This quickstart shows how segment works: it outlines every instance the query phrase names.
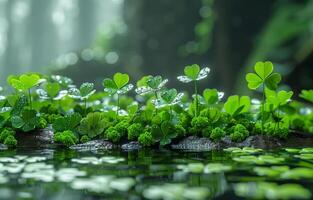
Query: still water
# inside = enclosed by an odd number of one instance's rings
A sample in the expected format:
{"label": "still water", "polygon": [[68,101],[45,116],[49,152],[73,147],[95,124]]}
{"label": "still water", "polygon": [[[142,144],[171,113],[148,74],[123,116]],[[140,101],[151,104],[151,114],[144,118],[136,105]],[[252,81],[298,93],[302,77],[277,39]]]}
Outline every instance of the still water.
{"label": "still water", "polygon": [[164,150],[143,150],[130,152],[117,150],[90,152],[81,152],[70,150],[45,150],[23,149],[0,151],[0,199],[30,199],[59,200],[73,199],[77,200],[84,199],[169,199],[292,199],[312,199],[313,187],[313,148],[295,149],[282,149],[278,151],[269,151],[248,148],[242,149],[235,148],[222,151],[198,152],[183,152]]}

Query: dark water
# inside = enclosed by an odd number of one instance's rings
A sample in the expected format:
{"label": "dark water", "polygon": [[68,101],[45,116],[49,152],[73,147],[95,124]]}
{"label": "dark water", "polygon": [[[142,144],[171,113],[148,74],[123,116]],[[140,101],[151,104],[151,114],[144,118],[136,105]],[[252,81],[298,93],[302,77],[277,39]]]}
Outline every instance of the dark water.
{"label": "dark water", "polygon": [[47,200],[58,199],[62,200],[67,199],[178,199],[240,199],[244,198],[251,199],[255,198],[260,199],[312,199],[313,185],[313,149],[291,149],[289,153],[283,149],[279,151],[236,150],[232,152],[219,151],[211,152],[177,152],[166,150],[144,150],[132,152],[119,151],[85,152],[80,152],[69,150],[42,150],[21,149],[17,150],[0,152],[0,199],[43,199]]}

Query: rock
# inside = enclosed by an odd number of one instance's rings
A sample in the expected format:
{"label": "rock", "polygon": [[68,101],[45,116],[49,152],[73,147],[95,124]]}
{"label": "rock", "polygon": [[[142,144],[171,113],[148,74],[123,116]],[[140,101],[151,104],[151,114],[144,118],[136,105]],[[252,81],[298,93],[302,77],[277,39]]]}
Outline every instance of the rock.
{"label": "rock", "polygon": [[15,135],[18,142],[18,147],[30,147],[34,148],[41,147],[54,147],[53,136],[54,135],[53,130],[51,126],[50,126],[46,128],[35,132],[25,133],[17,132],[16,135]]}
{"label": "rock", "polygon": [[215,149],[217,149],[219,145],[213,142],[207,138],[200,138],[196,136],[190,136],[188,137],[183,139],[179,142],[176,144],[172,144],[171,147],[172,149],[179,150],[202,150],[207,151]]}
{"label": "rock", "polygon": [[5,145],[0,143],[0,151],[3,150],[7,150],[9,148]]}
{"label": "rock", "polygon": [[140,142],[134,141],[127,143],[122,145],[121,148],[124,150],[130,151],[137,150],[141,149],[143,147],[138,143]]}
{"label": "rock", "polygon": [[113,144],[110,142],[106,140],[94,140],[81,144],[74,145],[69,148],[75,150],[80,151],[89,151],[106,150],[111,149],[113,148]]}

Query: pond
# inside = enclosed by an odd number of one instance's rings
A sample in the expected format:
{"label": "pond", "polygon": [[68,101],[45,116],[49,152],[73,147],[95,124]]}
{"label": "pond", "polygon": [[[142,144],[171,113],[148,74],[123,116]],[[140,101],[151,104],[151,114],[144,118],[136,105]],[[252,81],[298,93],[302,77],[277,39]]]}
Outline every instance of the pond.
{"label": "pond", "polygon": [[90,152],[81,152],[70,150],[47,149],[43,150],[25,149],[0,151],[0,199],[63,199],[163,199],[243,199],[311,199],[313,191],[313,148],[295,149],[283,149],[272,151],[266,151],[261,149],[245,148],[229,148],[222,151],[196,152],[182,152],[165,150],[143,150],[130,152],[117,150]]}

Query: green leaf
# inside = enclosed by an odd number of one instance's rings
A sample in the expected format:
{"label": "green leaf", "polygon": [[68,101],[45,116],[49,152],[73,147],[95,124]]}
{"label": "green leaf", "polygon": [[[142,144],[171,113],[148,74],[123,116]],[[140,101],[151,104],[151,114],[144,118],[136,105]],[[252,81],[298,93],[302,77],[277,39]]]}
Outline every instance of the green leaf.
{"label": "green leaf", "polygon": [[300,95],[299,96],[304,99],[312,103],[313,103],[313,90],[302,90]]}
{"label": "green leaf", "polygon": [[255,71],[262,80],[265,80],[273,71],[273,64],[271,62],[267,61],[265,62],[257,62],[254,67]]}
{"label": "green leaf", "polygon": [[129,82],[129,78],[128,74],[117,73],[115,74],[114,74],[113,78],[114,82],[116,85],[118,89],[124,88],[123,87]]}
{"label": "green leaf", "polygon": [[147,84],[150,88],[155,89],[157,89],[159,85],[160,85],[162,81],[162,77],[160,76],[154,76],[156,77],[151,77],[147,80]]}
{"label": "green leaf", "polygon": [[91,83],[85,82],[87,83],[83,83],[80,87],[80,93],[82,97],[86,97],[92,94],[93,92],[94,94],[94,85],[95,84]]}
{"label": "green leaf", "polygon": [[11,119],[12,126],[15,128],[19,128],[23,127],[24,123],[25,124],[22,118],[18,116],[13,116]]}
{"label": "green leaf", "polygon": [[96,112],[94,113],[89,113],[86,118],[82,119],[81,122],[80,126],[78,128],[80,134],[84,135],[88,135],[89,138],[93,138],[101,134],[107,126],[108,122],[103,114],[103,113]]}
{"label": "green leaf", "polygon": [[190,66],[186,66],[184,69],[184,72],[187,77],[193,80],[196,80],[198,77],[200,71],[200,67],[196,64],[194,64]]}
{"label": "green leaf", "polygon": [[239,98],[239,96],[237,95],[233,95],[228,98],[224,105],[224,108],[227,113],[233,116],[246,112],[248,112],[251,106],[251,102],[249,97],[247,96],[243,96]]}
{"label": "green leaf", "polygon": [[265,83],[266,87],[267,87],[271,90],[276,90],[281,80],[281,78],[280,74],[276,73],[271,74],[267,79],[266,77]]}
{"label": "green leaf", "polygon": [[273,110],[274,109],[275,109],[279,106],[286,105],[291,98],[293,96],[293,92],[291,91],[288,92],[284,90],[282,90],[278,92],[276,92],[272,90],[267,89],[265,90],[266,100],[268,104],[273,104],[274,106]]}
{"label": "green leaf", "polygon": [[248,82],[248,86],[249,88],[254,90],[260,87],[263,82],[263,80],[257,75],[253,73],[248,73],[246,76],[246,81]]}
{"label": "green leaf", "polygon": [[49,97],[52,98],[53,98],[58,95],[58,94],[60,90],[60,85],[56,82],[52,83],[47,83],[46,86],[46,91]]}
{"label": "green leaf", "polygon": [[217,103],[219,99],[218,98],[218,91],[215,89],[205,89],[203,92],[203,96],[207,103],[207,104],[211,105]]}
{"label": "green leaf", "polygon": [[62,132],[67,130],[71,130],[73,131],[79,124],[82,118],[80,114],[78,113],[73,113],[73,114],[65,116],[66,117],[61,117],[56,119],[53,124],[53,129],[57,132]]}
{"label": "green leaf", "polygon": [[161,93],[161,98],[167,103],[171,103],[175,98],[177,95],[177,90],[175,89],[172,89],[164,91]]}
{"label": "green leaf", "polygon": [[39,84],[45,80],[40,78],[37,74],[32,74],[26,75],[28,74],[24,74],[19,77],[11,76],[8,79],[9,84],[14,88],[21,91],[25,91],[24,92]]}

